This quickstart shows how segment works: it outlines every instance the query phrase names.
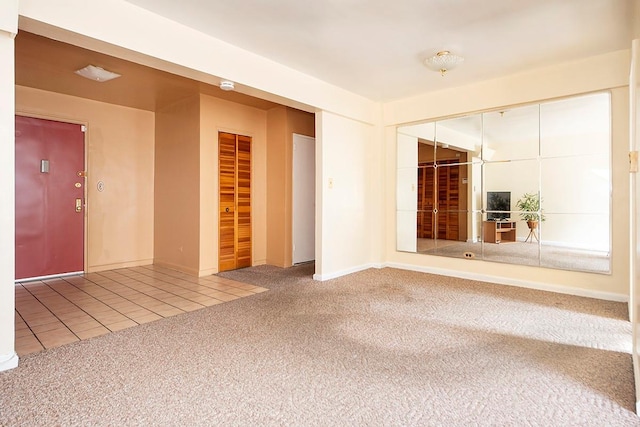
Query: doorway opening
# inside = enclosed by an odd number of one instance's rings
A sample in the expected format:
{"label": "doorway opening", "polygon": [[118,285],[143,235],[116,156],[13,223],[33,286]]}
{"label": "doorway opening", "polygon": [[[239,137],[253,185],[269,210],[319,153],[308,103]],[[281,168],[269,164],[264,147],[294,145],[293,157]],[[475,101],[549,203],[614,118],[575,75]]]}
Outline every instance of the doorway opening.
{"label": "doorway opening", "polygon": [[315,261],[315,138],[297,134],[293,134],[293,167],[292,192],[293,196],[292,231],[292,261],[294,265]]}

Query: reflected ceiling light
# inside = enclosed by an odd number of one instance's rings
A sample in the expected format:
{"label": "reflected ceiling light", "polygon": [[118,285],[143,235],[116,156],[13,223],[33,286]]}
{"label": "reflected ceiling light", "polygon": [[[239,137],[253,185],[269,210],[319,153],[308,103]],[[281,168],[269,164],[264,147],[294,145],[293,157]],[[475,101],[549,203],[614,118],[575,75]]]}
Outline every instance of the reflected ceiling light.
{"label": "reflected ceiling light", "polygon": [[219,86],[221,90],[228,91],[234,90],[234,82],[225,80],[221,81]]}
{"label": "reflected ceiling light", "polygon": [[450,51],[440,51],[435,55],[426,59],[424,64],[429,68],[435,71],[439,71],[443,77],[448,70],[452,69],[464,61],[464,58],[460,56],[452,54]]}
{"label": "reflected ceiling light", "polygon": [[75,73],[81,76],[94,81],[100,82],[104,82],[120,77],[121,75],[104,69],[93,65],[89,65],[81,69],[75,71]]}

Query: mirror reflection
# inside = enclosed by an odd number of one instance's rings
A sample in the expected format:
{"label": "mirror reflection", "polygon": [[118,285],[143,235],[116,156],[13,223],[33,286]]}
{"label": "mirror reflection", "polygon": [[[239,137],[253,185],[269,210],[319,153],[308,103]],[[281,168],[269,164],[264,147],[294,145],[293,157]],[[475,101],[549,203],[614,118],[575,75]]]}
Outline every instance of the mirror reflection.
{"label": "mirror reflection", "polygon": [[550,102],[482,113],[432,122],[399,127],[397,138],[397,250],[452,257],[480,259],[488,261],[603,273],[610,273],[610,194],[611,182],[610,159],[610,97],[607,92]]}

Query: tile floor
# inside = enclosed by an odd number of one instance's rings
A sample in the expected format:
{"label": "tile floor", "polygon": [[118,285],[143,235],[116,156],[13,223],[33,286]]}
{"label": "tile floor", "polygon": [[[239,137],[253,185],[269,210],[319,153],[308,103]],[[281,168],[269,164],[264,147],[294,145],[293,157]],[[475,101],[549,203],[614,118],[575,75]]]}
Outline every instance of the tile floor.
{"label": "tile floor", "polygon": [[215,276],[198,278],[160,267],[149,265],[45,280],[16,283],[16,350],[19,356],[97,336],[182,313],[195,310],[263,292],[267,289]]}

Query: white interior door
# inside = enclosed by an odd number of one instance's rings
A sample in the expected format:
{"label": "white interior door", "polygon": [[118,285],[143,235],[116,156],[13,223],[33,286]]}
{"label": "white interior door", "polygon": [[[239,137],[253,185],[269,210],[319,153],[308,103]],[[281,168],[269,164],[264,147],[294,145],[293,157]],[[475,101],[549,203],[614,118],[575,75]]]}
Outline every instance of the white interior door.
{"label": "white interior door", "polygon": [[315,139],[307,136],[293,134],[293,208],[292,223],[293,251],[292,262],[296,264],[315,260]]}

